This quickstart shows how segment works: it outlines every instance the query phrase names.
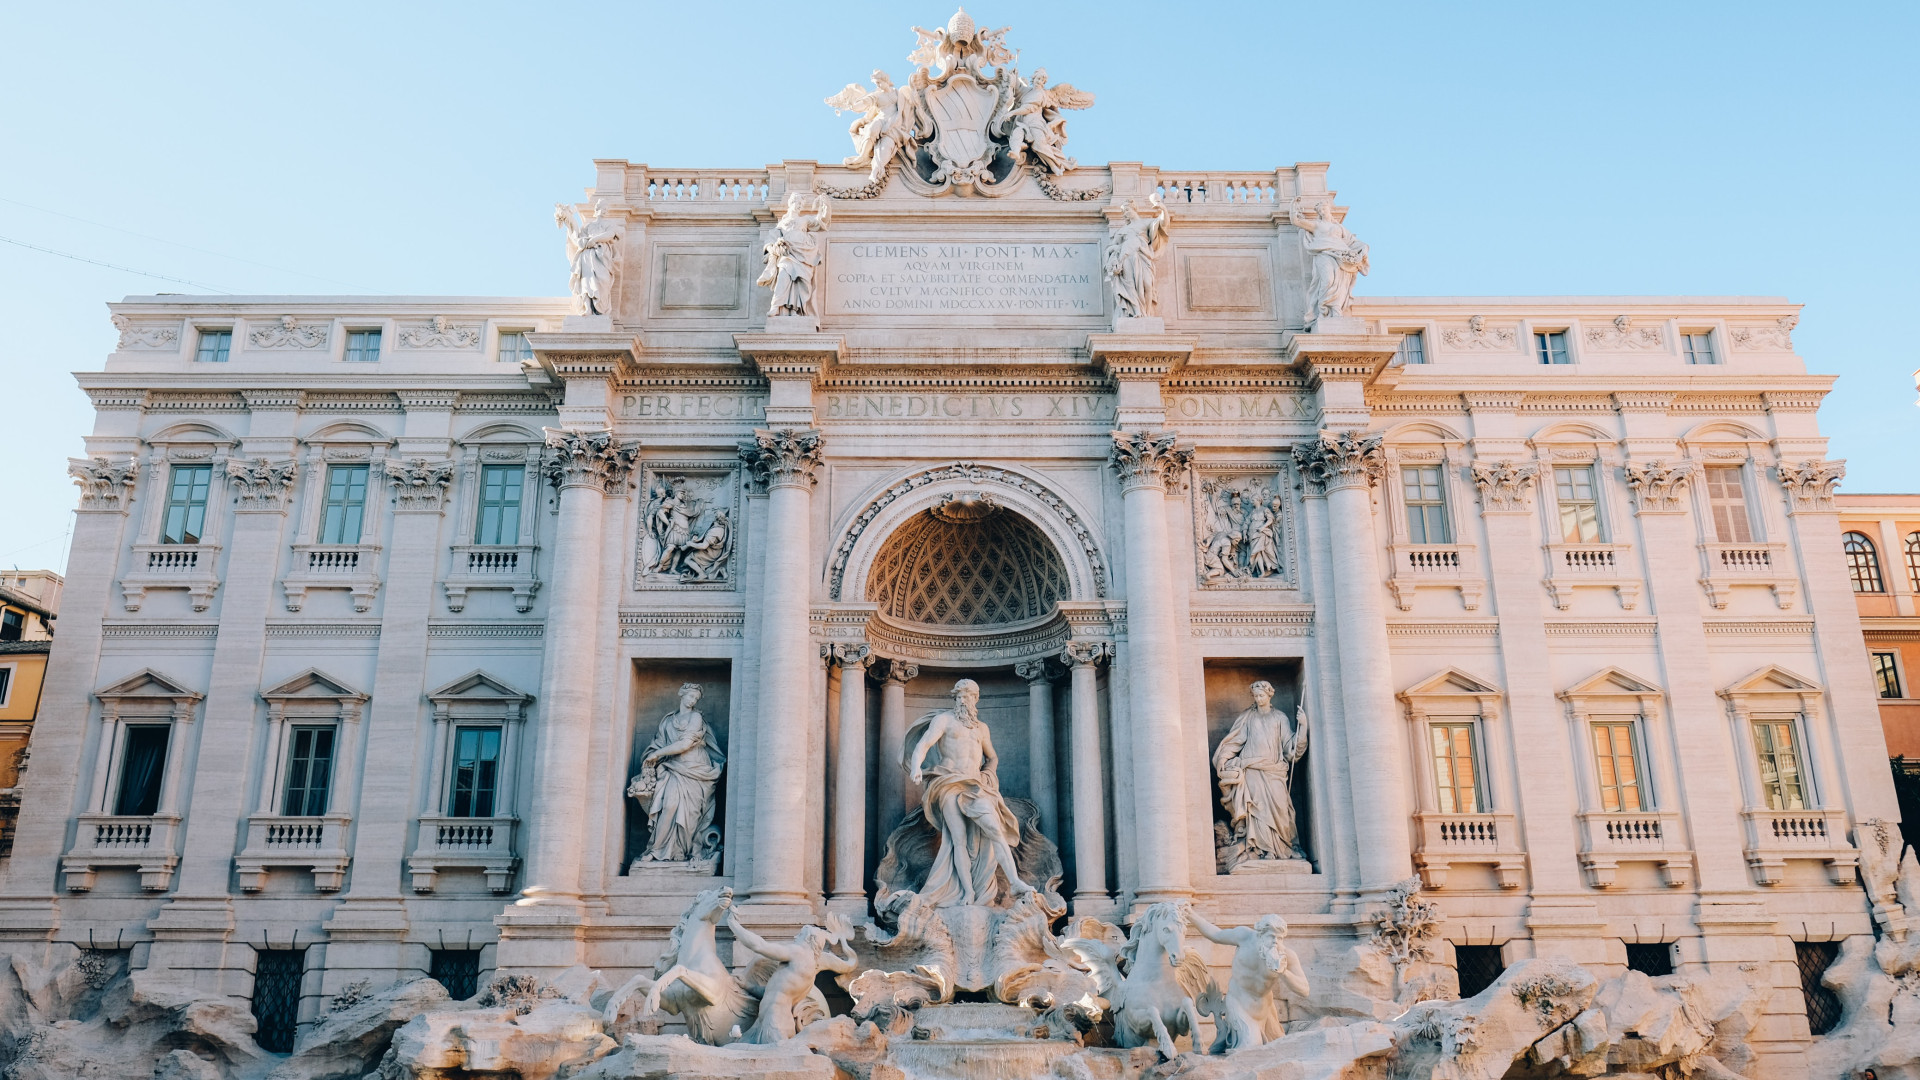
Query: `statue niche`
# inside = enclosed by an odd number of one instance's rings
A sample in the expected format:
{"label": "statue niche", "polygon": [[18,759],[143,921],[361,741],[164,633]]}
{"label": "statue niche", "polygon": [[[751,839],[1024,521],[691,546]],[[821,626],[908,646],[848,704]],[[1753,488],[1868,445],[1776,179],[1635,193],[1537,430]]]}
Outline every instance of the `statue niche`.
{"label": "statue niche", "polygon": [[[1310,873],[1305,827],[1305,771],[1300,765],[1309,747],[1309,723],[1304,706],[1296,709],[1293,716],[1275,703],[1277,692],[1274,682],[1259,678],[1239,692],[1251,697],[1252,705],[1237,712],[1226,731],[1218,736],[1211,759],[1223,818],[1214,825],[1217,869],[1222,873]],[[1219,668],[1208,671],[1209,712],[1218,715],[1226,698],[1220,693],[1231,675]]]}
{"label": "statue niche", "polygon": [[631,869],[660,865],[706,874],[717,873],[722,833],[715,823],[719,785],[726,763],[717,735],[696,706],[704,693],[700,683],[686,682],[678,688],[678,709],[664,716],[641,755],[639,772],[631,777],[625,793],[646,816],[645,842],[632,860]]}

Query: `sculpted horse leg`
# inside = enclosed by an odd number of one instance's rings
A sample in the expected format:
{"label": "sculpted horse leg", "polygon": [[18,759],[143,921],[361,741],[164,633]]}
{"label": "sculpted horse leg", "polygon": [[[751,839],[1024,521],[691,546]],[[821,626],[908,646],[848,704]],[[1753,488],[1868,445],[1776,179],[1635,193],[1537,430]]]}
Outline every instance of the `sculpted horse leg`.
{"label": "sculpted horse leg", "polygon": [[1209,1052],[1201,1037],[1197,1005],[1190,995],[1184,999],[1180,1007],[1194,1052],[1205,1055]]}
{"label": "sculpted horse leg", "polygon": [[1157,1008],[1149,1014],[1151,1020],[1154,1037],[1159,1046],[1160,1051],[1168,1061],[1173,1061],[1177,1056],[1177,1050],[1173,1043],[1172,1038]]}

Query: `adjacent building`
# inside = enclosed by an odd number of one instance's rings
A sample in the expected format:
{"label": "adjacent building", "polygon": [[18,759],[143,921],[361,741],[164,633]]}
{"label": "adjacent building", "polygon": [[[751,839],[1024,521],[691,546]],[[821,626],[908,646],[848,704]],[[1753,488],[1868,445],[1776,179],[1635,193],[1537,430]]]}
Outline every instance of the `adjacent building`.
{"label": "adjacent building", "polygon": [[47,659],[50,651],[63,578],[52,571],[12,571],[0,572],[0,859],[9,854],[20,801],[19,782],[28,760],[28,746],[40,702]]}
{"label": "adjacent building", "polygon": [[1842,549],[1866,641],[1872,677],[1896,781],[1899,786],[1910,843],[1920,822],[1920,689],[1914,686],[1908,673],[1920,674],[1920,494],[1838,494]]}

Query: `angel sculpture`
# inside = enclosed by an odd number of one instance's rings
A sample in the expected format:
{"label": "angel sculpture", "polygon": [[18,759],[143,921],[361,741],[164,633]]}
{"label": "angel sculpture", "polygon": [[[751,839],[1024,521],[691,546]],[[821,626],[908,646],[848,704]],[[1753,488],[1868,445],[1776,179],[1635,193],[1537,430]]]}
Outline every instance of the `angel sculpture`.
{"label": "angel sculpture", "polygon": [[1075,166],[1074,160],[1065,156],[1064,148],[1067,138],[1062,109],[1082,110],[1091,107],[1095,101],[1094,95],[1078,90],[1067,82],[1048,87],[1046,70],[1036,69],[1030,80],[1021,80],[1016,73],[1010,73],[1008,92],[1003,95],[1003,107],[1010,106],[1003,121],[1009,154],[1018,162],[1030,162],[1051,173],[1065,173]]}
{"label": "angel sculpture", "polygon": [[1154,307],[1155,261],[1166,243],[1170,214],[1157,193],[1149,197],[1149,203],[1155,212],[1150,216],[1142,216],[1131,202],[1124,204],[1121,221],[1112,225],[1103,252],[1103,266],[1106,276],[1114,285],[1118,314],[1124,317],[1143,318],[1151,315]]}
{"label": "angel sculpture", "polygon": [[837,912],[827,914],[827,927],[804,926],[790,943],[771,943],[741,925],[732,910],[727,911],[727,924],[737,941],[763,957],[749,968],[749,982],[762,984],[758,1014],[751,1028],[738,1041],[770,1045],[791,1037],[808,1024],[829,1017],[828,1005],[814,981],[822,969],[839,975],[854,972],[858,962],[852,946],[853,928]]}
{"label": "angel sculpture", "polygon": [[775,316],[805,316],[818,314],[814,278],[824,258],[825,242],[817,233],[823,233],[830,223],[831,205],[827,197],[797,191],[789,193],[787,207],[764,248],[765,267],[755,283],[773,290],[769,314]]}
{"label": "angel sculpture", "polygon": [[876,70],[871,74],[876,88],[870,91],[853,82],[825,102],[837,112],[858,112],[862,114],[848,127],[857,152],[842,161],[848,167],[870,166],[870,182],[882,182],[893,159],[911,144],[914,132],[927,133],[933,128],[922,94],[928,80],[927,68],[916,68],[905,89],[897,88],[885,71]]}

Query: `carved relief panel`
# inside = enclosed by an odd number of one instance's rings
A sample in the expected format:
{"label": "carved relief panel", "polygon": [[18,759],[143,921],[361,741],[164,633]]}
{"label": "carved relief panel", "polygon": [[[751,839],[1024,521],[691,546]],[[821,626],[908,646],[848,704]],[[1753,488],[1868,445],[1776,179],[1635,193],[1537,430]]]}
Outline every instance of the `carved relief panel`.
{"label": "carved relief panel", "polygon": [[742,513],[739,468],[737,464],[715,461],[649,462],[643,466],[641,514],[635,574],[636,589],[687,588],[732,590],[735,586],[735,554]]}
{"label": "carved relief panel", "polygon": [[1287,495],[1291,488],[1286,466],[1272,463],[1196,462],[1193,501],[1197,582],[1204,588],[1298,588],[1293,501]]}

